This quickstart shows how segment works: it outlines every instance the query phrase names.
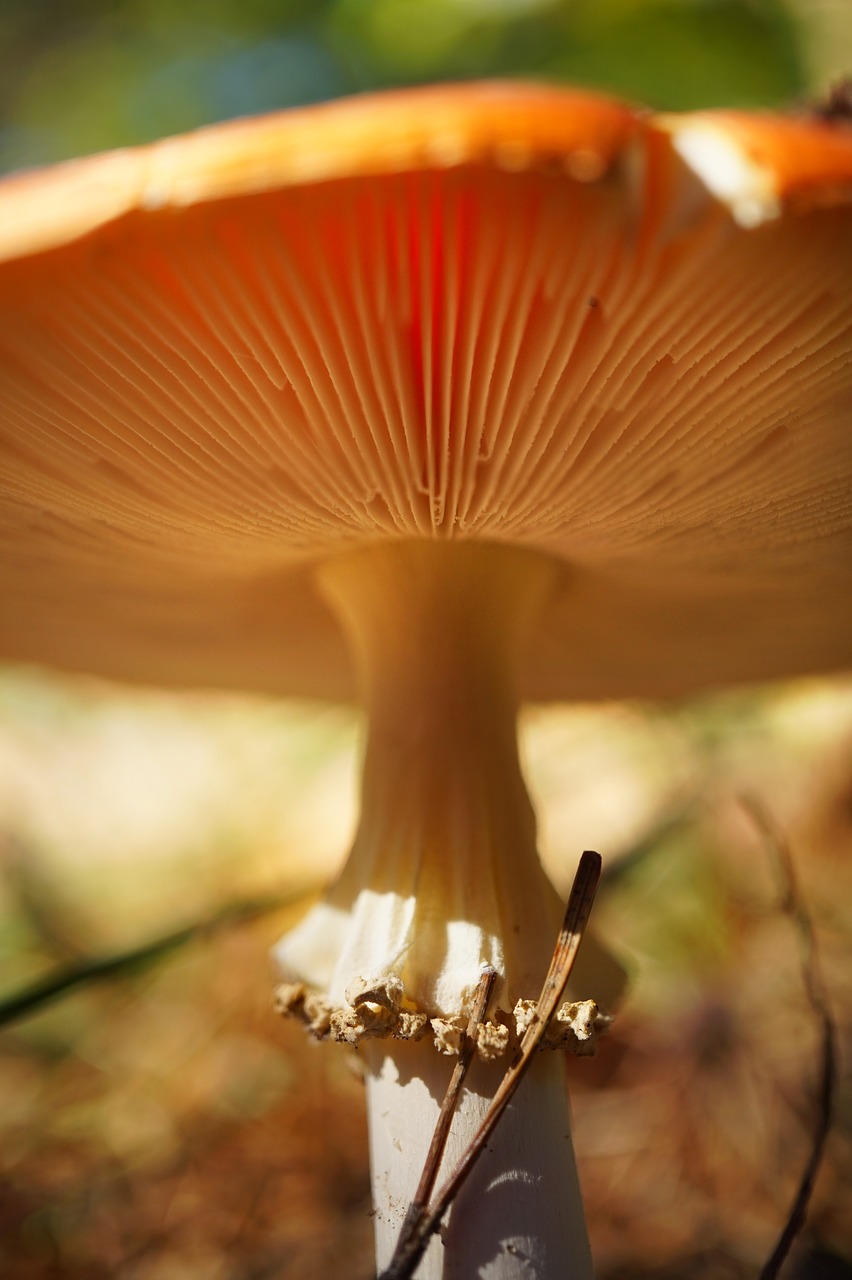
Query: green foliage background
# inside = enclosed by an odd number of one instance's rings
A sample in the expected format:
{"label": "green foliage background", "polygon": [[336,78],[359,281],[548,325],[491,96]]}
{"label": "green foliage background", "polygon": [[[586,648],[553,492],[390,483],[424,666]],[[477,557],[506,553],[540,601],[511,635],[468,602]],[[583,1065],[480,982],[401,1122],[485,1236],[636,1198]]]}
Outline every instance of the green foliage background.
{"label": "green foliage background", "polygon": [[593,85],[656,107],[683,109],[711,105],[778,106],[811,94],[852,63],[852,4],[820,0],[117,0],[5,0],[0,6],[0,169],[47,163],[80,153],[141,142],[232,116],[261,112],[385,86],[484,76],[528,76]]}

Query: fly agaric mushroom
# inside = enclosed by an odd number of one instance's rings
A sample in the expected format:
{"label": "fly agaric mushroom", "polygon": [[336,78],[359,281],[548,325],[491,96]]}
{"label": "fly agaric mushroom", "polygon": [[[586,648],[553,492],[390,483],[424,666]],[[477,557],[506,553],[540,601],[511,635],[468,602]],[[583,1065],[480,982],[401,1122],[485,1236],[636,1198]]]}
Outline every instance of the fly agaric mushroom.
{"label": "fly agaric mushroom", "polygon": [[[559,907],[536,858],[534,818],[519,769],[514,726],[519,699],[662,696],[723,684],[838,669],[851,657],[852,134],[842,125],[722,113],[653,118],[596,96],[521,85],[480,85],[371,97],[231,125],[9,179],[0,188],[1,654],[125,679],[341,698],[360,690],[368,715],[360,824],[348,863],[329,895],[280,945],[292,1004],[365,1051],[379,1260],[385,1262],[416,1179],[448,1066],[431,1042],[449,1050],[485,962],[499,971],[488,1049],[511,1037],[514,1004],[537,993],[550,953]],[[591,1274],[557,1060],[543,1056],[418,1274],[505,1277]],[[479,1063],[449,1155],[463,1144],[503,1068]]]}

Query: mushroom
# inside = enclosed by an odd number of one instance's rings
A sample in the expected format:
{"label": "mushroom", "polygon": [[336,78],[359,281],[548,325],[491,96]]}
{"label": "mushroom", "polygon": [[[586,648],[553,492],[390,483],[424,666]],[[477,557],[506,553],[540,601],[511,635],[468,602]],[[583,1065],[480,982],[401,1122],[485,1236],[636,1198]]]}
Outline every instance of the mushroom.
{"label": "mushroom", "polygon": [[[379,1265],[388,1260],[483,963],[496,968],[500,984],[449,1146],[451,1162],[484,1109],[546,968],[560,907],[537,859],[534,816],[521,775],[514,729],[519,700],[677,695],[704,687],[841,668],[851,652],[852,133],[841,124],[716,112],[654,118],[590,93],[489,83],[368,97],[230,125],[8,179],[0,187],[0,599],[0,654],[129,680],[363,699],[368,719],[360,823],[348,863],[327,896],[279,945],[284,1004],[322,1033],[360,1044],[367,1068]],[[498,1278],[592,1274],[557,1054],[542,1056],[417,1274]],[[590,1006],[568,1008],[563,1039],[581,1046],[594,1030]],[[581,993],[605,998],[610,979],[593,955]]]}

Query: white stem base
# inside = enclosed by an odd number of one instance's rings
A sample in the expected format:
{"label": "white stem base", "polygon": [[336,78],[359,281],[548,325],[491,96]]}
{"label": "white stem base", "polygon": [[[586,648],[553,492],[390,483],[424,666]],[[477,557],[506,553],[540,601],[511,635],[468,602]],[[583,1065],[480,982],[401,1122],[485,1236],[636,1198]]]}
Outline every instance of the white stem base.
{"label": "white stem base", "polygon": [[[417,1270],[418,1280],[591,1280],[593,1271],[571,1138],[563,1062],[560,1054],[541,1054],[536,1060]],[[454,1061],[437,1055],[431,1043],[371,1042],[360,1050],[366,1062],[372,1180],[378,1271],[387,1266],[416,1187]],[[436,1187],[437,1191],[466,1148],[485,1113],[506,1066],[476,1061],[471,1067],[454,1120]]]}

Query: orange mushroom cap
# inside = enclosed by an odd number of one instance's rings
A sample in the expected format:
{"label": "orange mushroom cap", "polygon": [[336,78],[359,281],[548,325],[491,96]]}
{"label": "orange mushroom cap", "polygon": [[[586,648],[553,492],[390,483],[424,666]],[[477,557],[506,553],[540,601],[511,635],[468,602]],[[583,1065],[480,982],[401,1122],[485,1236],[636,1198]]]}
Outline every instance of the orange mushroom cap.
{"label": "orange mushroom cap", "polygon": [[314,564],[350,546],[394,538],[484,539],[538,549],[565,566],[522,682],[531,698],[674,694],[709,685],[837,669],[852,657],[852,130],[841,124],[715,112],[656,118],[586,93],[493,83],[367,97],[234,124],[5,180],[0,193],[0,655],[139,680],[339,696],[354,692],[344,642],[314,587]]}

